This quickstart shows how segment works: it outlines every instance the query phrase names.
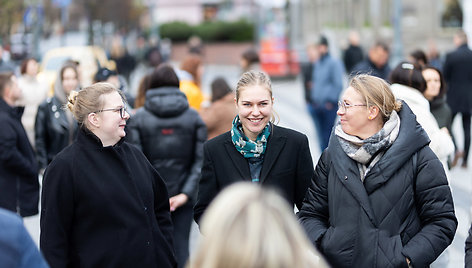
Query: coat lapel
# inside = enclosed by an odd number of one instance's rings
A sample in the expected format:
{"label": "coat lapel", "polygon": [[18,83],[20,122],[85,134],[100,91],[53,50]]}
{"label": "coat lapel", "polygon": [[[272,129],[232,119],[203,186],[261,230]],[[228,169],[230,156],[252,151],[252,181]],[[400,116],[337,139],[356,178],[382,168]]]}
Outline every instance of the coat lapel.
{"label": "coat lapel", "polygon": [[272,167],[276,161],[286,143],[286,137],[276,136],[275,135],[271,137],[270,136],[267,145],[263,163],[261,173],[261,184],[266,179],[269,172],[271,171]]}
{"label": "coat lapel", "polygon": [[232,162],[240,174],[244,181],[245,180],[251,181],[251,175],[250,173],[248,161],[238,152],[231,141],[227,141],[224,145],[226,150],[232,161]]}

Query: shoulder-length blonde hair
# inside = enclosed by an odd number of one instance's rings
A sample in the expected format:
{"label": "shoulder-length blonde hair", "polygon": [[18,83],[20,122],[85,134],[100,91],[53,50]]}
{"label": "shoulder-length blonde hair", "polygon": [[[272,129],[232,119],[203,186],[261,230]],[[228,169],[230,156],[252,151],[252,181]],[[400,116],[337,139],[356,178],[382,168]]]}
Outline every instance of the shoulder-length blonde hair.
{"label": "shoulder-length blonde hair", "polygon": [[300,268],[317,267],[327,267],[320,255],[309,242],[286,201],[272,190],[267,190],[252,184],[243,182],[232,185],[221,192],[208,208],[202,220],[201,229],[204,236],[187,266],[189,268],[277,268],[296,267]]}

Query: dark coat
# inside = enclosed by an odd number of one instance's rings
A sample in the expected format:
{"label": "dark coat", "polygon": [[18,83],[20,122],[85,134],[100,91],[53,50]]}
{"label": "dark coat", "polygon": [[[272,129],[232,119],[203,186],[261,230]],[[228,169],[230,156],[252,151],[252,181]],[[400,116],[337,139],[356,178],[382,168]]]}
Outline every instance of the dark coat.
{"label": "dark coat", "polygon": [[[268,140],[260,177],[262,186],[267,187],[273,187],[281,193],[291,205],[296,204],[300,210],[302,202],[310,181],[314,174],[313,165],[313,161],[311,156],[307,137],[296,131],[272,125],[273,128]],[[251,175],[248,161],[237,150],[231,141],[231,132],[227,132],[205,143],[204,148],[204,161],[202,171],[202,175],[199,186],[197,203],[194,208],[194,219],[198,223],[202,215],[207,207],[216,195],[224,188],[233,183],[243,181],[251,181]]]}
{"label": "dark coat", "polygon": [[467,44],[464,44],[451,53],[447,54],[443,70],[444,78],[448,86],[447,97],[447,101],[453,112],[454,113],[461,112],[468,113],[472,113],[472,51],[468,48]]}
{"label": "dark coat", "polygon": [[472,268],[472,224],[468,232],[468,235],[465,242],[465,268]]}
{"label": "dark coat", "polygon": [[344,51],[343,59],[345,67],[347,73],[350,74],[356,64],[357,64],[363,60],[363,51],[361,47],[359,46],[350,44],[348,48]]}
{"label": "dark coat", "polygon": [[42,193],[40,227],[40,247],[51,267],[175,267],[172,238],[172,224],[170,218],[168,195],[165,185],[160,176],[138,149],[122,140],[114,146],[103,147],[99,139],[88,130],[80,130],[76,142],[59,153],[47,168],[44,176]]}
{"label": "dark coat", "polygon": [[128,129],[128,140],[139,147],[151,163],[163,178],[171,197],[183,193],[195,200],[200,173],[203,160],[203,144],[207,138],[206,126],[196,111],[190,108],[186,96],[176,87],[174,88],[166,88],[152,89],[147,92],[144,107],[138,110],[134,116],[129,120]]}
{"label": "dark coat", "polygon": [[21,122],[21,117],[23,112],[23,108],[11,108],[0,96],[0,195],[0,206],[11,211],[19,213],[23,217],[34,215],[38,213],[39,192],[38,169],[33,149],[28,139],[25,131]]}
{"label": "dark coat", "polygon": [[433,115],[438,123],[439,128],[441,128],[445,127],[448,129],[449,133],[452,133],[452,113],[451,109],[447,103],[444,95],[443,97],[434,99],[430,102],[430,110]]}
{"label": "dark coat", "polygon": [[406,256],[411,260],[413,267],[428,267],[452,241],[457,225],[450,189],[441,163],[428,146],[429,140],[427,134],[416,121],[415,117],[408,106],[404,104],[400,113],[401,123],[399,135],[377,164],[375,164],[362,183],[357,162],[348,157],[341,147],[337,138],[333,133],[328,148],[323,152],[315,171],[315,177],[308,191],[299,215],[300,220],[310,239],[323,254],[333,267],[407,267]]}
{"label": "dark coat", "polygon": [[368,59],[368,58],[364,60],[355,65],[349,75],[366,74],[372,75],[386,80],[388,80],[389,79],[389,75],[391,71],[390,67],[389,67],[388,63],[383,66],[384,67],[379,68],[372,62]]}
{"label": "dark coat", "polygon": [[58,153],[72,142],[76,137],[78,125],[73,118],[74,122],[72,125],[73,129],[71,130],[63,105],[56,97],[51,97],[40,104],[36,117],[35,126],[35,139],[36,157],[37,157],[40,169],[44,169],[50,163],[57,153]]}

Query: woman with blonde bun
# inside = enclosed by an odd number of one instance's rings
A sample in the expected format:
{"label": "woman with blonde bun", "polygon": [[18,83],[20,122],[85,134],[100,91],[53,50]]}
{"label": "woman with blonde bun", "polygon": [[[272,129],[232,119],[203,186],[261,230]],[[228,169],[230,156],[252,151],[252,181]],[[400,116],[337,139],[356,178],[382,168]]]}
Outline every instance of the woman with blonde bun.
{"label": "woman with blonde bun", "polygon": [[80,126],[76,141],[57,155],[45,171],[42,196],[40,225],[41,229],[40,240],[41,250],[51,267],[177,267],[174,256],[168,194],[163,180],[140,150],[124,141],[126,122],[129,118],[123,94],[110,83],[97,83],[77,92],[71,92],[67,105]]}
{"label": "woman with blonde bun", "polygon": [[189,268],[283,268],[290,267],[305,268],[328,267],[318,252],[310,243],[297,221],[289,204],[272,189],[266,189],[248,182],[240,182],[228,187],[220,193],[209,207],[202,220],[201,229],[204,235],[193,256],[187,266]]}

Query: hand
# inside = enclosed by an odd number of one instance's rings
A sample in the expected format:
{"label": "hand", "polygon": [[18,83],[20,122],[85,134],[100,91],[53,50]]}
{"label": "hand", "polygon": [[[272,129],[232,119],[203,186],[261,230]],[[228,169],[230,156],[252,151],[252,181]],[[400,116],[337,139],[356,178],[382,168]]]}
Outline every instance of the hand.
{"label": "hand", "polygon": [[439,130],[441,131],[449,135],[450,135],[450,134],[447,128],[445,127],[443,127]]}
{"label": "hand", "polygon": [[178,208],[188,202],[188,196],[185,194],[181,193],[172,197],[169,199],[170,209],[171,212],[175,211]]}

